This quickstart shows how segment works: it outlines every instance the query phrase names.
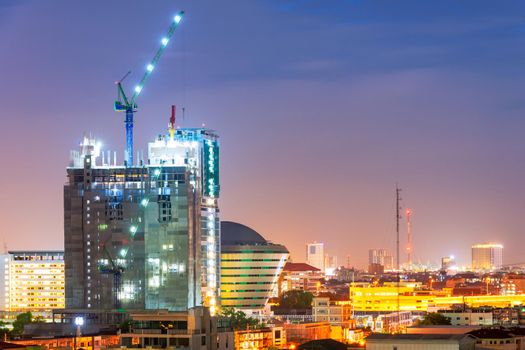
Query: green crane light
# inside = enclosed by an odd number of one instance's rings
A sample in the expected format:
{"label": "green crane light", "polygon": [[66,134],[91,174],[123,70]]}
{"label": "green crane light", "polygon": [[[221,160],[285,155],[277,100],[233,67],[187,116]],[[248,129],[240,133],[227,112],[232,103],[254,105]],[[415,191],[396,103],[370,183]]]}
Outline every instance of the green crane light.
{"label": "green crane light", "polygon": [[125,157],[127,166],[133,166],[133,124],[134,114],[137,110],[136,100],[143,89],[147,80],[155,68],[165,49],[179,24],[182,21],[184,14],[183,10],[174,16],[173,21],[170,25],[166,36],[161,39],[161,44],[153,58],[147,65],[145,72],[140,81],[134,88],[134,93],[129,100],[122,86],[122,81],[129,75],[129,71],[120,81],[116,81],[118,95],[114,105],[114,109],[119,112],[126,112],[126,117],[125,121],[126,129],[126,155]]}

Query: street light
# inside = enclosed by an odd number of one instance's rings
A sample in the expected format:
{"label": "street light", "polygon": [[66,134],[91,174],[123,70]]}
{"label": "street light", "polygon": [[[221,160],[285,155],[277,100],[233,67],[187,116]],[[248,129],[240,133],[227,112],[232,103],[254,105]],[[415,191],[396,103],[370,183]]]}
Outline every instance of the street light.
{"label": "street light", "polygon": [[77,338],[81,336],[81,326],[85,325],[84,324],[84,318],[82,317],[75,317],[74,322],[77,327],[76,329],[76,333],[74,339],[74,350],[78,349],[77,348]]}

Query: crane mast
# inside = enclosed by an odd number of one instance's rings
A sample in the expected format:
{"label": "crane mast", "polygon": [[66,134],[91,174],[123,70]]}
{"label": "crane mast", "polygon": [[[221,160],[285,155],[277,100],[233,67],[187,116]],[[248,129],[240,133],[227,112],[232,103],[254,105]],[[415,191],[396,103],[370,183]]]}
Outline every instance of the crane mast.
{"label": "crane mast", "polygon": [[146,70],[139,83],[134,89],[133,94],[129,100],[122,86],[122,81],[129,75],[130,71],[120,80],[116,82],[117,88],[117,99],[114,104],[114,109],[119,112],[125,112],[126,140],[126,149],[125,160],[127,166],[133,166],[133,132],[134,114],[137,110],[137,106],[136,101],[143,88],[157,64],[165,49],[184,15],[183,10],[175,15],[166,36],[161,39],[161,44],[153,58],[146,66]]}

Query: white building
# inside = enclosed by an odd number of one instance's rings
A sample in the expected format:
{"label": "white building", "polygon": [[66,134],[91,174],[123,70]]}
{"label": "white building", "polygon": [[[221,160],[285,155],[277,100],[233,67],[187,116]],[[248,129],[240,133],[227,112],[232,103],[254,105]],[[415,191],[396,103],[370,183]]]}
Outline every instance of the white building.
{"label": "white building", "polygon": [[52,309],[64,308],[65,303],[64,290],[64,251],[11,251],[6,254],[0,255],[0,311],[9,318],[13,318],[17,314],[30,311],[36,316],[41,316],[50,320]]}
{"label": "white building", "polygon": [[476,244],[472,246],[472,269],[477,270],[491,270],[501,268],[503,264],[502,261],[502,253],[503,247],[501,244],[491,243],[484,243],[482,244]]}
{"label": "white building", "polygon": [[439,313],[444,316],[450,319],[451,325],[456,326],[491,326],[494,324],[493,315],[492,311],[480,312],[482,311],[454,311],[451,310],[447,311],[440,311]]}
{"label": "white building", "polygon": [[307,260],[307,264],[308,264],[317,268],[324,272],[325,270],[325,264],[324,243],[317,243],[315,242],[307,244],[307,252],[306,256]]}

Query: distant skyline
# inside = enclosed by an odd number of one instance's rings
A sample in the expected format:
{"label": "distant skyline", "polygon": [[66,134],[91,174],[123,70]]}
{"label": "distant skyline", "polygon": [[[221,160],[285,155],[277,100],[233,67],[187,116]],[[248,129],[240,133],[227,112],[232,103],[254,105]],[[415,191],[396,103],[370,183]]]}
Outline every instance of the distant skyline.
{"label": "distant skyline", "polygon": [[357,267],[366,267],[369,248],[387,248],[395,252],[394,184],[402,187],[402,206],[412,208],[414,262],[439,261],[441,256],[454,255],[460,265],[470,264],[471,244],[495,241],[504,245],[503,263],[523,262],[520,246],[525,244],[523,213],[525,209],[525,106],[522,89],[525,79],[525,5],[522,1],[445,0],[437,2],[403,1],[237,0],[192,2],[174,1],[67,1],[5,0],[0,3],[0,101],[0,145],[2,149],[0,179],[0,237],[10,249],[59,249],[63,247],[63,189],[70,150],[76,149],[84,132],[91,132],[122,160],[124,155],[124,115],[113,111],[112,104],[117,92],[113,83],[131,69],[133,73],[125,82],[129,91],[138,81],[173,16],[178,10],[186,10],[185,20],[138,100],[135,128],[135,149],[147,149],[147,142],[166,130],[172,104],[178,105],[178,124],[184,127],[208,126],[221,136],[221,218],[251,226],[269,240],[286,245],[296,262],[306,261],[306,242],[325,242],[325,253],[338,256],[339,265],[346,265],[348,255]]}

